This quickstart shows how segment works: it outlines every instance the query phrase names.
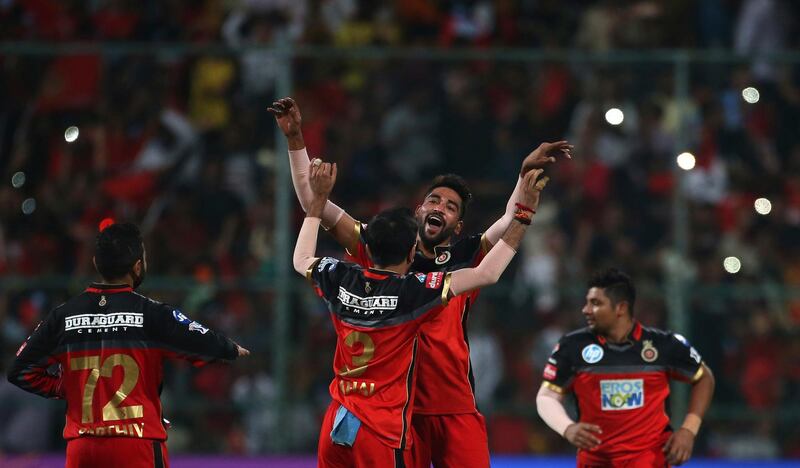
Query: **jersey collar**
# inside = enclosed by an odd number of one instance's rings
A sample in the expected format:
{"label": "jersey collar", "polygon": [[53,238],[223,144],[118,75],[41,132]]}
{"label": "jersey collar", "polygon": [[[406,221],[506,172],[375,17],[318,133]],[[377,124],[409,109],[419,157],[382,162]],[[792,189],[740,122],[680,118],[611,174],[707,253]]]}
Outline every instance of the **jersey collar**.
{"label": "jersey collar", "polygon": [[[618,343],[618,345],[623,345],[627,343],[634,343],[640,341],[642,336],[643,331],[641,323],[637,321],[634,321],[634,325],[631,331],[626,338],[626,340],[621,343]],[[607,345],[607,339],[599,334],[596,334],[597,339],[601,345]]]}
{"label": "jersey collar", "polygon": [[110,294],[120,293],[127,292],[132,292],[133,288],[129,285],[123,284],[111,284],[91,283],[89,287],[86,288],[85,292],[89,293]]}

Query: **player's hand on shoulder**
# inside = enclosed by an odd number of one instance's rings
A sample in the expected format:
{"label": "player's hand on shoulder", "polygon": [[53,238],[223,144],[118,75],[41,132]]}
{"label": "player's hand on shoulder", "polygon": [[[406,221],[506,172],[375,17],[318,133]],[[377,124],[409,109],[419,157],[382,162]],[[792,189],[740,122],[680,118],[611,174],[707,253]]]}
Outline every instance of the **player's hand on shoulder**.
{"label": "player's hand on shoulder", "polygon": [[570,443],[579,448],[586,450],[590,450],[600,445],[602,441],[596,436],[602,434],[602,430],[598,425],[586,423],[573,423],[564,431],[564,436]]}
{"label": "player's hand on shoulder", "polygon": [[666,458],[669,464],[678,466],[683,464],[691,458],[695,436],[692,432],[685,428],[678,428],[671,436],[665,445],[663,450],[666,455]]}
{"label": "player's hand on shoulder", "polygon": [[286,97],[273,102],[267,110],[274,115],[278,124],[285,136],[290,137],[299,135],[301,131],[302,119],[299,107],[295,101],[291,97]]}
{"label": "player's hand on shoulder", "polygon": [[337,174],[337,167],[336,163],[325,163],[318,159],[314,159],[311,164],[309,178],[310,185],[312,190],[316,196],[327,198],[331,191],[335,183]]}
{"label": "player's hand on shoulder", "polygon": [[541,144],[524,159],[521,168],[520,175],[523,176],[533,169],[542,169],[556,161],[558,157],[565,157],[571,160],[571,152],[574,147],[566,141],[560,141],[556,142],[545,142]]}

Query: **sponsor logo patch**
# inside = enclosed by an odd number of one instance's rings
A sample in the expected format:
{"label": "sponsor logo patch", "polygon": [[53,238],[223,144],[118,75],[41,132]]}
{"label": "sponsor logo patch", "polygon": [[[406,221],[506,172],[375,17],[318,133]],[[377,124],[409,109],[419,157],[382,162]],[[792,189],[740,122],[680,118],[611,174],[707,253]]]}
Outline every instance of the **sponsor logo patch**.
{"label": "sponsor logo patch", "polygon": [[426,274],[422,273],[416,273],[414,276],[417,278],[420,283],[424,283],[426,278]]}
{"label": "sponsor logo patch", "polygon": [[581,354],[584,361],[590,364],[596,363],[600,361],[603,357],[604,353],[603,348],[596,344],[591,344],[585,347],[584,347]]}
{"label": "sponsor logo patch", "polygon": [[425,283],[425,287],[429,289],[439,289],[442,284],[444,276],[444,272],[430,272],[426,277]]}
{"label": "sponsor logo patch", "polygon": [[557,373],[557,369],[554,365],[550,364],[547,364],[544,369],[543,375],[544,379],[548,380],[552,380],[556,378]]}
{"label": "sponsor logo patch", "polygon": [[191,321],[188,317],[181,313],[178,309],[174,309],[172,313],[174,318],[178,323],[185,324],[189,324]]}
{"label": "sponsor logo patch", "polygon": [[381,311],[395,310],[397,306],[398,296],[382,296],[362,297],[349,292],[340,286],[337,298],[345,308],[357,309],[363,311],[371,311],[368,313],[373,313],[376,311]]}
{"label": "sponsor logo patch", "polygon": [[83,314],[71,316],[65,318],[65,331],[96,328],[113,327],[117,326],[143,328],[144,318],[142,313],[124,312],[116,312],[118,313],[100,314]]}
{"label": "sponsor logo patch", "polygon": [[690,356],[695,362],[699,364],[700,363],[702,359],[699,353],[694,347],[690,347]]}
{"label": "sponsor logo patch", "polygon": [[190,330],[188,331],[198,331],[202,334],[206,334],[209,330],[208,328],[203,326],[199,323],[195,321],[192,321],[189,325],[188,329]]}
{"label": "sponsor logo patch", "polygon": [[323,272],[327,267],[329,271],[335,270],[337,263],[338,265],[338,260],[334,258],[328,257],[323,257],[318,264],[317,268],[319,272]]}
{"label": "sponsor logo patch", "polygon": [[628,379],[624,380],[600,380],[601,409],[604,411],[615,411],[635,409],[644,406],[644,392],[643,379]]}

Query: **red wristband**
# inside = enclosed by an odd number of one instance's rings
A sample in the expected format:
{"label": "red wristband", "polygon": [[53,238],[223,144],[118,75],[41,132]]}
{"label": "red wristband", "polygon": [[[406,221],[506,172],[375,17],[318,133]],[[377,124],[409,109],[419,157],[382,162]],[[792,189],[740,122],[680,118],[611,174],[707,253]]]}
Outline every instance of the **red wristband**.
{"label": "red wristband", "polygon": [[535,210],[527,206],[520,203],[515,203],[515,206],[520,210],[529,212],[535,214],[536,212]]}

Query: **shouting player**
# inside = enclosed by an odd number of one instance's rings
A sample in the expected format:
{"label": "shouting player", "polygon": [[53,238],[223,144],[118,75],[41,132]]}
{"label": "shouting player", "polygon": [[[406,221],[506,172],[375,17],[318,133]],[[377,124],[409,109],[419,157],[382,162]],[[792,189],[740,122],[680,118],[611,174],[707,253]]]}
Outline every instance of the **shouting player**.
{"label": "shouting player", "polygon": [[217,360],[233,360],[250,352],[227,338],[190,319],[178,310],[133,292],[144,279],[147,267],[145,250],[139,229],[131,223],[110,225],[97,235],[94,263],[104,282],[90,285],[84,292],[55,309],[41,322],[20,348],[8,375],[9,381],[25,390],[47,398],[66,399],[66,424],[62,435],[67,440],[66,467],[148,467],[167,467],[166,430],[162,422],[160,395],[164,358],[183,358],[198,365]]}
{"label": "shouting player", "polygon": [[[547,424],[579,449],[577,464],[579,468],[612,467],[639,468],[663,468],[668,464],[681,465],[691,457],[695,437],[713,395],[714,377],[696,350],[681,335],[642,326],[633,316],[635,289],[630,277],[615,269],[610,269],[596,275],[590,282],[582,312],[589,326],[563,336],[549,359],[544,371],[544,381],[537,396],[538,413]],[[692,384],[688,412],[681,427],[673,433],[665,408],[671,378]],[[577,423],[569,417],[563,406],[563,396],[568,391],[574,392],[581,419]]]}
{"label": "shouting player", "polygon": [[[316,159],[310,170],[310,187],[312,195],[294,254],[294,269],[311,280],[317,292],[328,305],[337,335],[334,369],[335,375],[329,389],[333,400],[323,421],[319,442],[318,458],[320,467],[404,467],[411,464],[409,447],[417,443],[409,426],[415,395],[416,365],[419,345],[418,334],[421,325],[441,314],[448,302],[464,293],[496,282],[513,257],[533,214],[519,209],[502,237],[478,266],[449,272],[408,273],[416,254],[417,224],[408,208],[387,210],[373,217],[366,235],[366,249],[375,264],[369,268],[328,257],[315,258],[317,236],[323,211],[336,177],[336,166]],[[536,208],[546,178],[536,182],[542,170],[532,170],[525,176],[519,204]]]}
{"label": "shouting player", "polygon": [[[466,330],[470,308],[479,293],[475,290],[463,292],[448,302],[445,313],[439,314],[421,329],[418,389],[413,414],[413,424],[420,438],[415,445],[415,466],[428,468],[432,461],[435,467],[482,468],[489,466],[488,442],[484,418],[478,411],[474,395],[474,385]],[[563,142],[542,144],[523,161],[520,176],[502,217],[483,234],[464,238],[451,245],[452,236],[462,233],[464,215],[472,196],[463,179],[454,175],[439,176],[434,181],[416,212],[418,224],[418,242],[411,267],[413,271],[426,273],[475,266],[500,238],[513,219],[515,211],[533,209],[516,203],[521,191],[523,177],[530,169],[540,169],[562,155],[570,157],[571,145]],[[273,103],[270,109],[287,139],[293,183],[301,205],[306,212],[312,197],[308,182],[309,160],[301,129],[302,118],[297,104],[289,97]],[[321,215],[321,223],[346,250],[363,266],[372,266],[366,249],[369,226],[364,226],[328,200]]]}

